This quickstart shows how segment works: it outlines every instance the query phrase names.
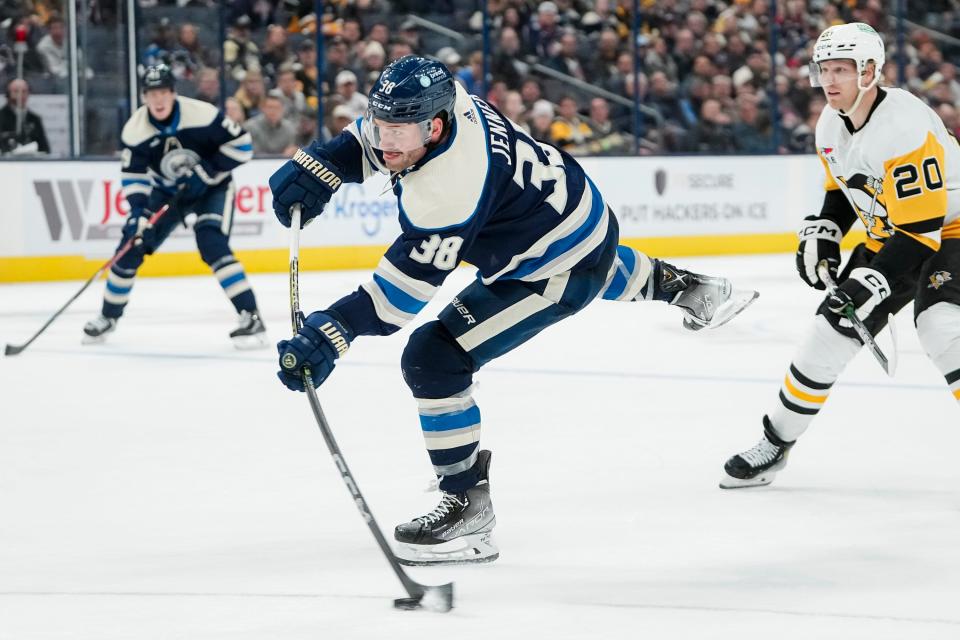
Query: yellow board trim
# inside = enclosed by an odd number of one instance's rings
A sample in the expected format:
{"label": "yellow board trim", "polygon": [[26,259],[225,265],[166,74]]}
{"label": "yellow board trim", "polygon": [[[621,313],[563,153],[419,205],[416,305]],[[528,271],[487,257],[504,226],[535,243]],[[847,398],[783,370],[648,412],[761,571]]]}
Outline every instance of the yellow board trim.
{"label": "yellow board trim", "polygon": [[788,375],[784,378],[784,383],[790,394],[799,399],[807,402],[819,404],[824,404],[828,396],[828,395],[821,396],[809,394],[796,388],[791,382]]}
{"label": "yellow board trim", "polygon": [[[782,253],[796,251],[797,237],[792,233],[763,234],[630,238],[621,238],[620,243],[653,256],[678,256]],[[21,282],[63,280],[86,280],[107,261],[108,256],[93,258],[70,255],[61,256],[0,257],[0,282]],[[387,246],[339,246],[335,247],[301,247],[300,266],[301,271],[320,270],[373,269],[386,251]],[[209,274],[209,268],[202,262],[197,251],[190,252],[160,253],[148,257],[137,274],[149,277]],[[236,255],[248,273],[280,273],[288,270],[288,251],[283,249],[236,250]],[[850,233],[844,240],[842,247],[849,249],[864,240],[864,233]]]}
{"label": "yellow board trim", "polygon": [[960,389],[958,389],[952,392],[952,393],[955,398],[959,400],[960,400]]}

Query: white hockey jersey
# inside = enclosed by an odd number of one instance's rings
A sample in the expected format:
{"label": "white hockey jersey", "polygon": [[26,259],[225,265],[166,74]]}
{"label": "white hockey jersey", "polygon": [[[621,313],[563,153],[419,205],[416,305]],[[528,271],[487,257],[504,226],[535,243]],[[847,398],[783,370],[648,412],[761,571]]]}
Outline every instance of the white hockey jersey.
{"label": "white hockey jersey", "polygon": [[865,124],[855,132],[850,130],[849,121],[828,105],[822,110],[816,129],[816,148],[826,172],[825,189],[842,191],[867,229],[867,248],[877,252],[886,239],[896,233],[905,234],[935,251],[939,250],[941,238],[960,238],[960,145],[935,112],[918,98],[901,89],[886,88],[881,90]]}

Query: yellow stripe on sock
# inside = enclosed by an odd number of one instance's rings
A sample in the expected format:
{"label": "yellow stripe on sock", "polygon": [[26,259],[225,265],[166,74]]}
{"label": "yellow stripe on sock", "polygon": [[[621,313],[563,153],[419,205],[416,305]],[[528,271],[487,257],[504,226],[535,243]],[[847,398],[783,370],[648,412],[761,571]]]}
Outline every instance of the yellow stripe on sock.
{"label": "yellow stripe on sock", "polygon": [[790,393],[795,397],[804,401],[819,404],[821,404],[825,402],[829,394],[821,396],[809,394],[796,388],[791,382],[788,374],[784,380],[784,384]]}

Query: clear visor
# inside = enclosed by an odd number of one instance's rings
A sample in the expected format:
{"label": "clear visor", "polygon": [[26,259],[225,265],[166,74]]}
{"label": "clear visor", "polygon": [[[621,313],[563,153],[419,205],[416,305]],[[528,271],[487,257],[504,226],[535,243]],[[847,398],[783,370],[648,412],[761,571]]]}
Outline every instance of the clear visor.
{"label": "clear visor", "polygon": [[828,85],[841,84],[852,81],[856,81],[859,72],[855,66],[843,65],[831,65],[830,69],[821,68],[821,62],[811,62],[809,65],[809,79],[812,87],[822,87]]}
{"label": "clear visor", "polygon": [[430,141],[431,127],[431,120],[422,121],[417,123],[396,124],[374,119],[369,110],[364,117],[362,124],[363,135],[371,146],[375,149],[386,152],[397,152],[404,153],[416,150],[426,145]]}

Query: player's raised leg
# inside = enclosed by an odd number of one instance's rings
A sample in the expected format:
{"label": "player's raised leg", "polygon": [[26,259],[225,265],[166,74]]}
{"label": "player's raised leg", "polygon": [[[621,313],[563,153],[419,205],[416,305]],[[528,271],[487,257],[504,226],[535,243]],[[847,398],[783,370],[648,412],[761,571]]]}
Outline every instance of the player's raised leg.
{"label": "player's raised leg", "polygon": [[229,245],[229,235],[231,230],[234,210],[234,187],[232,182],[227,185],[210,189],[194,206],[198,216],[194,227],[198,249],[203,260],[211,269],[239,316],[239,326],[230,333],[230,337],[236,347],[242,349],[267,348],[265,327],[257,307],[256,299],[242,264],[236,259]]}
{"label": "player's raised leg", "polygon": [[699,330],[703,328],[715,328],[724,324],[742,311],[758,297],[757,291],[736,289],[728,279],[689,272],[659,259],[652,259],[640,251],[622,245],[617,247],[616,267],[611,271],[601,295],[605,300],[628,301],[657,300],[679,307],[684,314],[683,327],[690,330]]}

